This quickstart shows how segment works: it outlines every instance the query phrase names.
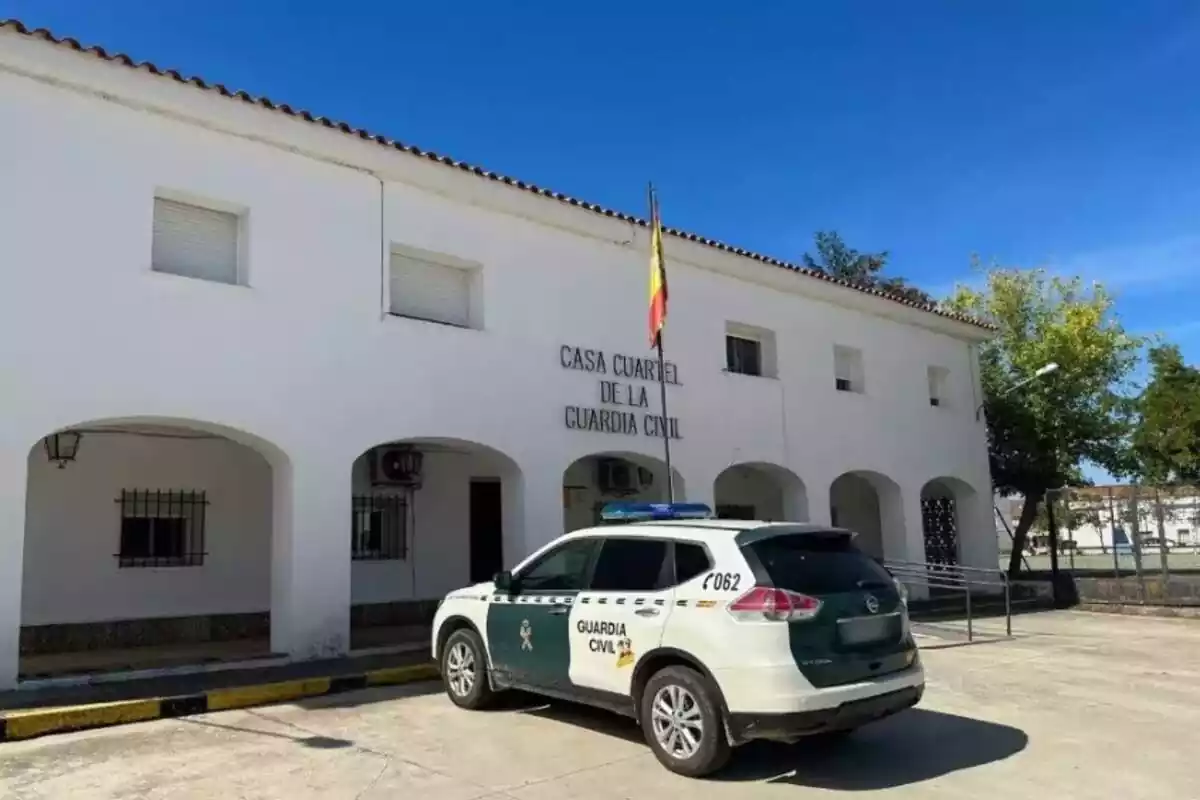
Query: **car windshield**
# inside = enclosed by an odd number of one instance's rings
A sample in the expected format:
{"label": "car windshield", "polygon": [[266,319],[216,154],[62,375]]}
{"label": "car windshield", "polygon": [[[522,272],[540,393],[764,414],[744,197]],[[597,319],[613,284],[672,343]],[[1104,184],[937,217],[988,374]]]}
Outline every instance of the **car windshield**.
{"label": "car windshield", "polygon": [[893,585],[891,577],[885,569],[857,548],[847,535],[786,534],[756,541],[746,546],[762,564],[775,587],[814,595],[833,594],[889,587]]}

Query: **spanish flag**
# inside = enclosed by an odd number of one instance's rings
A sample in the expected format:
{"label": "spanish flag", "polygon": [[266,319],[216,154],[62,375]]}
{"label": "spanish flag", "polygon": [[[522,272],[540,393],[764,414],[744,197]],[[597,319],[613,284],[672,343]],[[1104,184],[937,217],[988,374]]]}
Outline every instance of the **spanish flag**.
{"label": "spanish flag", "polygon": [[649,191],[651,218],[651,247],[649,293],[649,325],[650,343],[652,347],[661,346],[661,334],[666,322],[668,293],[663,251],[662,231],[656,196],[652,187]]}

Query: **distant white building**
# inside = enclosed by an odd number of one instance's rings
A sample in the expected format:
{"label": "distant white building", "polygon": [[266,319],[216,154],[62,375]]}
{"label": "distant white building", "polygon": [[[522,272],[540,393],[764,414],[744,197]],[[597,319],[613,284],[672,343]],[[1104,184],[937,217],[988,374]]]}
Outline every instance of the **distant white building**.
{"label": "distant white building", "polygon": [[1157,505],[1162,505],[1163,538],[1168,547],[1183,546],[1191,547],[1200,543],[1200,490],[1194,487],[1182,487],[1171,490],[1125,485],[1081,487],[1072,490],[1069,503],[1072,513],[1062,524],[1061,539],[1074,541],[1075,547],[1083,551],[1111,549],[1115,542],[1118,547],[1132,547],[1135,530],[1141,543],[1160,538]]}
{"label": "distant white building", "polygon": [[[25,654],[262,637],[264,651],[301,659],[346,653],[354,626],[421,619],[428,601],[515,561],[565,530],[593,523],[601,504],[615,498],[663,498],[669,478],[680,497],[712,504],[727,516],[806,519],[856,528],[867,551],[890,559],[995,566],[997,560],[976,348],[990,333],[971,321],[855,288],[778,261],[675,230],[666,244],[671,296],[667,330],[669,419],[660,414],[657,365],[646,343],[647,236],[639,220],[320,118],[7,24],[0,25],[0,152],[7,154],[0,190],[3,290],[0,294],[0,359],[5,395],[0,447],[0,688],[14,686]],[[672,435],[673,475],[663,465],[662,430]]]}

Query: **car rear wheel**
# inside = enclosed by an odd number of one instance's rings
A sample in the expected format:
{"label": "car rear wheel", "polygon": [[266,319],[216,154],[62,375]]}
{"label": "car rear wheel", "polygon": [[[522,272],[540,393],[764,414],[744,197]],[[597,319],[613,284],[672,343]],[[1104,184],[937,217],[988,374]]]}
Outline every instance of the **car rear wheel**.
{"label": "car rear wheel", "polygon": [[646,740],[660,762],[670,771],[689,777],[702,777],[718,770],[728,762],[731,750],[725,734],[723,718],[715,692],[697,671],[684,666],[672,666],[661,670],[650,678],[641,697],[640,718]]}
{"label": "car rear wheel", "polygon": [[449,699],[459,707],[474,710],[483,708],[490,704],[494,695],[488,679],[486,654],[481,640],[476,632],[468,628],[462,628],[451,634],[442,649],[440,668],[444,686]]}

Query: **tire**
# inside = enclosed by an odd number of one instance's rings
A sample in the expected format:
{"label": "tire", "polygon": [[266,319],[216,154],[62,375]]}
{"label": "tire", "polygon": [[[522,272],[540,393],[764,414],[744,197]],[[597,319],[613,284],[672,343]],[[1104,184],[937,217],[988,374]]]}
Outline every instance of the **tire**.
{"label": "tire", "polygon": [[495,694],[489,683],[486,651],[478,634],[470,628],[460,628],[451,634],[442,648],[440,668],[445,691],[452,703],[461,708],[475,710],[486,708],[493,701]]}
{"label": "tire", "polygon": [[[661,764],[674,773],[693,778],[706,776],[718,770],[729,761],[731,750],[725,731],[724,720],[716,692],[698,672],[685,666],[671,666],[658,671],[648,681],[640,699],[640,720],[647,743]],[[661,713],[669,709],[676,709],[683,714],[682,725]],[[684,732],[692,735],[681,738]],[[671,738],[672,728],[676,738]]]}

